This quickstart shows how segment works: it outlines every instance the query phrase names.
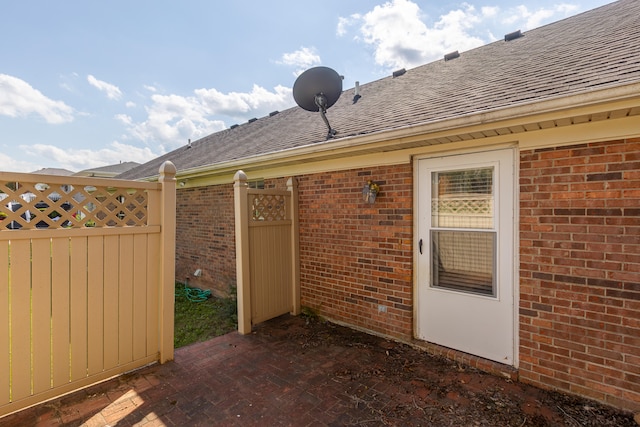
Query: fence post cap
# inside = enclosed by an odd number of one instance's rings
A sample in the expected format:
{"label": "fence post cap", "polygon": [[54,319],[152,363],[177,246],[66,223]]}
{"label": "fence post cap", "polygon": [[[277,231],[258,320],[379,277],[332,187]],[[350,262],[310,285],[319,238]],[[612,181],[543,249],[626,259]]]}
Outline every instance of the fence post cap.
{"label": "fence post cap", "polygon": [[177,171],[177,169],[174,164],[170,161],[166,161],[160,166],[159,171],[160,176],[172,177],[176,175]]}
{"label": "fence post cap", "polygon": [[245,181],[248,179],[246,174],[241,170],[239,170],[235,173],[234,177],[234,181]]}

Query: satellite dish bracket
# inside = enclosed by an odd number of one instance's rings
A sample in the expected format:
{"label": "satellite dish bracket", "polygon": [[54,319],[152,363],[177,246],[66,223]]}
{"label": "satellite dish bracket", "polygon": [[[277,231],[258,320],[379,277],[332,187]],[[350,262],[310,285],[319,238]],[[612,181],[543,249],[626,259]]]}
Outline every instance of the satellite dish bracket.
{"label": "satellite dish bracket", "polygon": [[327,139],[331,139],[334,135],[338,134],[336,130],[332,129],[326,116],[327,103],[327,99],[325,95],[321,92],[316,94],[314,100],[315,104],[318,108],[323,120],[328,128]]}

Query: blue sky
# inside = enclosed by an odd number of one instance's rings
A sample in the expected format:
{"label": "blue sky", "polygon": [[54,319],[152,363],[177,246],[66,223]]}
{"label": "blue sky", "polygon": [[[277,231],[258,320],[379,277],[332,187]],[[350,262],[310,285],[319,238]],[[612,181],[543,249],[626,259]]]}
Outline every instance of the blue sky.
{"label": "blue sky", "polygon": [[508,32],[535,28],[611,2],[611,0],[470,0],[466,2],[434,0],[384,0],[261,1],[237,0],[222,2],[206,0],[68,1],[4,1],[0,13],[0,171],[29,172],[48,167],[77,171],[127,161],[144,162],[204,136],[249,119],[295,106],[291,92],[296,76],[309,67],[321,65],[331,67],[344,77],[343,89],[377,80],[400,68],[410,68],[442,58],[444,54],[457,50],[462,52],[502,38]]}

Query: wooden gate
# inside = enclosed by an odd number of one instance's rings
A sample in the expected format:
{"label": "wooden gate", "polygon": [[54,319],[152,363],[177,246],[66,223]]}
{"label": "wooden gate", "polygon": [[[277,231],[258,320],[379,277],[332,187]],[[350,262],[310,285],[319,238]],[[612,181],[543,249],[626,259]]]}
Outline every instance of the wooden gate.
{"label": "wooden gate", "polygon": [[299,314],[300,310],[297,219],[297,190],[293,178],[288,179],[288,190],[261,190],[248,188],[246,175],[240,170],[234,177],[235,207],[238,309],[238,331],[243,334],[250,333],[253,325],[286,313]]}
{"label": "wooden gate", "polygon": [[175,165],[166,163],[160,168],[160,183],[136,182],[108,179],[51,176],[0,172],[0,417],[27,407],[157,361],[161,363],[173,359],[175,216]]}

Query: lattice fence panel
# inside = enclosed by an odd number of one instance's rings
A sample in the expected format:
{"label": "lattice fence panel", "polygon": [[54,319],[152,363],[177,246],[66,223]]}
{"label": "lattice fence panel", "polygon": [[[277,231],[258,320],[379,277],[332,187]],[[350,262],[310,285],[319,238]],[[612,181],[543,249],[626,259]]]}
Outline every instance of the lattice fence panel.
{"label": "lattice fence panel", "polygon": [[432,209],[433,225],[440,227],[488,228],[493,228],[493,222],[494,205],[492,197],[467,195],[462,197],[443,198],[433,199],[431,205]]}
{"label": "lattice fence panel", "polygon": [[254,194],[250,201],[251,211],[251,221],[278,221],[287,220],[286,195],[276,194]]}
{"label": "lattice fence panel", "polygon": [[107,186],[75,186],[71,184],[51,184],[44,182],[6,182],[0,182],[0,230],[72,228],[146,226],[148,218],[148,194],[144,189],[118,188]]}

